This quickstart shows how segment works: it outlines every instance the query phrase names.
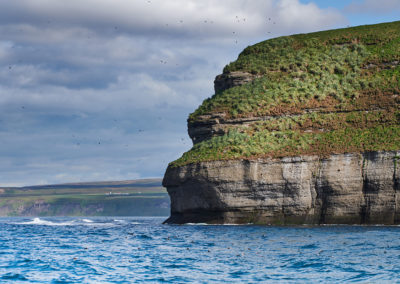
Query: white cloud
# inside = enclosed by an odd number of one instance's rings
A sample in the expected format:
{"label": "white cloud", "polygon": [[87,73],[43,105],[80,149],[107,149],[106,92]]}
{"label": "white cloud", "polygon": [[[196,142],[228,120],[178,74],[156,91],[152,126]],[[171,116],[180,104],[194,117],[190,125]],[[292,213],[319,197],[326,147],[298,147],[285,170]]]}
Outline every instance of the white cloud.
{"label": "white cloud", "polygon": [[321,10],[315,3],[302,4],[297,0],[281,0],[278,4],[278,10],[277,10],[279,25],[283,25],[283,29],[286,31],[295,31],[293,30],[304,32],[320,30],[333,27],[339,23],[346,23],[346,19],[335,9],[327,9]]}
{"label": "white cloud", "polygon": [[[62,86],[41,85],[40,87],[19,89],[17,92],[14,88],[8,88],[0,85],[0,109],[7,111],[8,105],[22,106],[43,111],[49,110],[64,113],[75,112],[90,112],[90,113],[107,111],[117,113],[140,109],[146,109],[150,111],[155,111],[160,107],[179,107],[190,106],[194,107],[199,101],[194,92],[189,92],[190,89],[197,85],[196,80],[192,80],[190,86],[183,81],[174,83],[172,88],[168,81],[156,80],[147,74],[140,73],[136,74],[123,74],[119,75],[116,82],[110,84],[107,88],[101,89],[84,88],[78,89],[69,89]],[[24,68],[23,71],[28,69],[29,73],[24,73],[14,76],[14,85],[28,85],[38,77],[51,77],[50,71],[37,70],[32,67],[28,68]],[[58,76],[63,76],[66,74],[61,74]]]}
{"label": "white cloud", "polygon": [[[338,11],[321,9],[313,4],[302,4],[297,0],[254,0],[250,1],[238,0],[222,0],[218,1],[206,0],[172,0],[168,1],[162,0],[140,1],[124,0],[91,0],[81,1],[75,0],[65,1],[43,0],[26,0],[14,1],[2,0],[0,4],[3,8],[0,13],[0,17],[5,24],[21,24],[38,25],[42,28],[59,28],[66,25],[96,30],[99,34],[108,35],[122,32],[139,35],[150,34],[163,37],[168,36],[221,37],[232,37],[234,31],[248,37],[259,35],[267,29],[272,30],[275,34],[327,27],[333,24],[344,23],[344,19]],[[266,18],[271,18],[279,24],[274,27]],[[52,35],[55,39],[66,35],[61,33]]]}
{"label": "white cloud", "polygon": [[12,47],[12,42],[8,41],[0,41],[0,60],[2,60],[6,59],[9,53],[9,51]]}
{"label": "white cloud", "polygon": [[[319,8],[313,4],[303,4],[296,0],[168,0],[106,0],[22,0],[16,1],[0,0],[0,133],[3,138],[0,153],[0,184],[54,182],[100,179],[128,179],[136,177],[161,176],[168,162],[177,157],[190,146],[186,132],[186,118],[204,98],[212,95],[214,78],[229,61],[233,61],[244,47],[271,36],[318,30],[345,25],[345,20],[337,10]],[[107,142],[99,145],[97,139]]]}

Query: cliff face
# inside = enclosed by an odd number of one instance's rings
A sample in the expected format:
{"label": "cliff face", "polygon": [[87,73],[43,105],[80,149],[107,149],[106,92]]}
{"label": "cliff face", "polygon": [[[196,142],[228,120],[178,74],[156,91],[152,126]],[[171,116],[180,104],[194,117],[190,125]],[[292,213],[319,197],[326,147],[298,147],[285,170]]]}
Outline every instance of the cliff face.
{"label": "cliff face", "polygon": [[229,72],[221,74],[216,77],[214,81],[214,89],[216,93],[218,93],[230,88],[248,83],[252,81],[256,78],[261,76],[259,76],[255,75],[248,72],[236,71],[232,71],[234,72]]}
{"label": "cliff face", "polygon": [[[199,116],[194,122],[188,121],[188,133],[194,144],[204,141],[216,136],[221,136],[227,133],[232,126],[243,125],[247,125],[252,122],[263,120],[266,118],[260,118],[254,117],[246,118],[228,119],[226,113],[222,112],[220,113],[213,113]],[[259,76],[254,75],[247,72],[230,72],[217,75],[214,81],[214,89],[216,93],[218,93],[233,87],[240,86],[251,82]]]}
{"label": "cliff face", "polygon": [[204,222],[211,223],[249,223],[272,224],[400,224],[400,171],[396,161],[400,156],[399,152],[373,152],[361,154],[349,154],[333,155],[325,159],[314,156],[303,156],[278,159],[242,160],[205,162],[168,169],[164,181],[171,198],[171,217],[165,222],[170,223]]}
{"label": "cliff face", "polygon": [[272,39],[246,48],[235,61],[225,67],[223,74],[217,76],[214,82],[215,95],[205,101],[188,119],[188,132],[194,144],[193,148],[168,166],[163,182],[171,198],[171,217],[165,222],[172,223],[206,222],[211,223],[309,224],[400,224],[400,171],[398,165],[400,158],[400,22],[368,26]]}

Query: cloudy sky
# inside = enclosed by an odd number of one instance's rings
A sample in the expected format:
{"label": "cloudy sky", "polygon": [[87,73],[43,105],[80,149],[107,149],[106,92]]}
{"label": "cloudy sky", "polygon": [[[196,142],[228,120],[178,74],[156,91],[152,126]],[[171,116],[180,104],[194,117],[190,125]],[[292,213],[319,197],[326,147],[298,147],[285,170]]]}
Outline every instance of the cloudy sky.
{"label": "cloudy sky", "polygon": [[398,20],[400,15],[400,0],[318,0],[107,0],[0,0],[0,186],[14,186],[100,180],[120,180],[163,176],[168,163],[177,158],[192,145],[187,133],[186,118],[206,98],[213,94],[213,81],[227,63],[235,60],[239,52],[247,46],[272,37],[350,26]]}

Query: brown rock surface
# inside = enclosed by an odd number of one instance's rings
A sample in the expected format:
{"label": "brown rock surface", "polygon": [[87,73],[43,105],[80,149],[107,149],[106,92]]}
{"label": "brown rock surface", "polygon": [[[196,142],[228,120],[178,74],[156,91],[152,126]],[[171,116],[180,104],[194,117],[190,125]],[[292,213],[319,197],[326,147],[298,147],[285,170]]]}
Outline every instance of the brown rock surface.
{"label": "brown rock surface", "polygon": [[233,71],[235,72],[230,72],[221,74],[217,76],[216,77],[214,81],[214,88],[216,93],[221,92],[225,90],[233,87],[242,85],[248,83],[252,81],[259,76],[257,76],[247,72],[237,71]]}

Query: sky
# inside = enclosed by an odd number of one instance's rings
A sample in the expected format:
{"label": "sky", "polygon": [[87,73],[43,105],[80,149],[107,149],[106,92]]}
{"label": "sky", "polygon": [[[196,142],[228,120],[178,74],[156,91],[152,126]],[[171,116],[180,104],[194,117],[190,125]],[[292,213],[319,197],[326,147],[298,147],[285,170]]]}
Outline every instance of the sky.
{"label": "sky", "polygon": [[0,0],[0,186],[17,186],[74,182],[138,179],[163,176],[168,163],[178,158],[193,145],[187,134],[186,118],[205,99],[213,95],[213,80],[229,62],[234,61],[244,48],[257,42],[278,36],[400,20],[400,0],[318,0],[131,0]]}

